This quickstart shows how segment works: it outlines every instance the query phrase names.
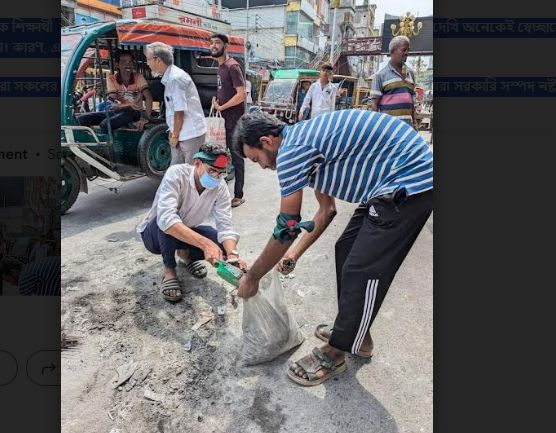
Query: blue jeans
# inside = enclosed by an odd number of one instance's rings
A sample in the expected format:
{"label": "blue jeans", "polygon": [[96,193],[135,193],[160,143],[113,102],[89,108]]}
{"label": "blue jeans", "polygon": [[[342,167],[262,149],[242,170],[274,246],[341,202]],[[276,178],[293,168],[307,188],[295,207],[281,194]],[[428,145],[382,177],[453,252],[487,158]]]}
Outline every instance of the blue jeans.
{"label": "blue jeans", "polygon": [[[110,120],[110,124],[112,131],[113,131],[141,118],[141,113],[130,108],[122,111],[116,112],[109,110],[108,113]],[[79,125],[84,126],[100,125],[101,131],[104,135],[108,133],[108,122],[105,112],[92,112],[90,113],[80,114],[76,116]]]}
{"label": "blue jeans", "polygon": [[[205,258],[204,253],[200,248],[186,243],[175,238],[163,232],[158,225],[155,217],[146,227],[141,234],[143,242],[147,250],[153,254],[162,255],[164,265],[169,268],[175,268],[177,265],[175,257],[176,250],[180,249],[189,251],[190,257],[193,261],[202,260]],[[191,229],[214,242],[224,251],[223,247],[218,241],[216,229],[210,226],[199,226]]]}

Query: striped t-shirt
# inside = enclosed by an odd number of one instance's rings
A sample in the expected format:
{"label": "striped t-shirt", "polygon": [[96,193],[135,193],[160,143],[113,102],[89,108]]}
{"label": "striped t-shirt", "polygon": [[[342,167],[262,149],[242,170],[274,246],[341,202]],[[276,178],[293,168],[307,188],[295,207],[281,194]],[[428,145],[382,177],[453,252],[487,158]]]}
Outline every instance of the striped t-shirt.
{"label": "striped t-shirt", "polygon": [[60,269],[61,265],[61,261],[59,256],[40,259],[22,266],[18,283],[19,291],[20,295],[33,295],[60,296],[61,292],[61,274]]}
{"label": "striped t-shirt", "polygon": [[407,123],[395,117],[381,113],[361,110],[342,110],[321,115],[313,119],[284,127],[282,133],[283,139],[277,155],[277,172],[282,196],[287,196],[307,186],[324,194],[353,203],[364,203],[374,197],[391,193],[404,187],[408,196],[433,189],[433,155],[427,142]]}
{"label": "striped t-shirt", "polygon": [[402,75],[399,74],[389,62],[385,67],[375,74],[371,84],[370,98],[378,98],[378,111],[397,117],[409,123],[414,122],[412,117],[415,95],[415,84],[413,74],[404,64]]}

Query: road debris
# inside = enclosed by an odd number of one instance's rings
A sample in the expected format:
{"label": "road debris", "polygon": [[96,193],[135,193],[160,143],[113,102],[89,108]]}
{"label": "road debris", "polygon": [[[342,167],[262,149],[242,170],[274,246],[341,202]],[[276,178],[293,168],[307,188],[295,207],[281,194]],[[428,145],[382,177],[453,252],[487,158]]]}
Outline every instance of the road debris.
{"label": "road debris", "polygon": [[195,331],[202,327],[204,325],[211,321],[213,318],[213,314],[208,312],[202,312],[199,318],[195,324],[193,325],[191,329]]}
{"label": "road debris", "polygon": [[154,392],[147,388],[145,388],[144,393],[144,397],[149,400],[157,402],[162,402],[163,400],[163,396]]}
{"label": "road debris", "polygon": [[139,362],[131,361],[123,365],[122,365],[116,369],[117,375],[113,380],[113,388],[118,388],[130,379],[137,369],[139,364]]}

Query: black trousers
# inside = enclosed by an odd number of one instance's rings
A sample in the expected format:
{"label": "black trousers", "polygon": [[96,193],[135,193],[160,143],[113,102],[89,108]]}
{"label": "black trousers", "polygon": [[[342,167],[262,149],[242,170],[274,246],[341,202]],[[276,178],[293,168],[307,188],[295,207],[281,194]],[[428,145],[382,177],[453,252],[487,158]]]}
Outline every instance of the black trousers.
{"label": "black trousers", "polygon": [[[129,109],[123,110],[119,112],[115,112],[111,110],[108,111],[111,129],[113,131],[141,118],[141,113],[130,108]],[[105,112],[89,112],[91,113],[80,114],[76,116],[79,125],[84,126],[89,126],[100,125],[101,131],[104,135],[108,133],[108,122]]]}
{"label": "black trousers", "polygon": [[226,128],[226,142],[227,146],[231,153],[232,160],[232,164],[234,168],[235,177],[234,192],[234,198],[243,198],[243,191],[245,172],[245,161],[238,152],[234,150],[233,144],[233,135],[234,129]]}
{"label": "black trousers", "polygon": [[382,196],[370,200],[367,204],[358,206],[346,228],[336,243],[335,251],[338,303],[338,312],[329,344],[336,348],[354,354],[360,350],[363,339],[374,320],[387,293],[393,279],[431,213],[433,205],[433,191],[429,191],[409,196],[402,194]]}
{"label": "black trousers", "polygon": [[[156,217],[148,223],[141,235],[143,242],[147,250],[153,254],[162,255],[164,265],[169,268],[176,268],[177,264],[175,258],[176,250],[180,249],[189,250],[191,261],[203,260],[205,258],[204,253],[200,248],[190,245],[163,232],[158,226]],[[191,229],[194,231],[216,243],[224,251],[223,247],[218,241],[218,234],[215,228],[208,226],[198,226]]]}

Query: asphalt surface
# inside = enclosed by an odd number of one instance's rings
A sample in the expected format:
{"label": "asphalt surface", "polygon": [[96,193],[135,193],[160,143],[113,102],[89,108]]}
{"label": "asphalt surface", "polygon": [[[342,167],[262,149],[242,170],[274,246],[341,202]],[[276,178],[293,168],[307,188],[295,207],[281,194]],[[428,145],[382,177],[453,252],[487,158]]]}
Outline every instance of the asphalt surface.
{"label": "asphalt surface", "polygon": [[[339,202],[337,216],[328,229],[299,262],[292,279],[286,279],[285,292],[289,306],[296,318],[306,339],[298,349],[268,364],[252,368],[239,379],[222,377],[227,389],[236,390],[231,395],[249,410],[239,410],[234,404],[220,407],[214,418],[214,430],[195,428],[190,431],[265,432],[351,432],[410,433],[433,432],[433,221],[431,216],[398,273],[371,329],[375,345],[374,357],[369,362],[348,356],[348,370],[334,380],[312,388],[299,387],[287,379],[285,372],[288,361],[297,359],[322,342],[312,335],[316,324],[333,322],[337,310],[334,265],[334,243],[343,230],[356,206],[352,204]],[[80,248],[87,249],[89,256],[102,253],[95,242],[112,237],[119,237],[132,243],[133,258],[144,253],[134,229],[150,206],[157,186],[156,182],[145,177],[119,186],[117,194],[107,189],[119,185],[113,182],[98,181],[98,185],[90,185],[90,194],[80,194],[75,206],[62,219],[62,263],[70,264]],[[252,263],[261,251],[272,232],[279,205],[279,194],[275,172],[261,169],[256,165],[246,161],[245,204],[233,210],[235,228],[242,236],[239,245],[243,258]],[[305,190],[302,219],[311,218],[317,207],[312,190]],[[230,316],[230,332],[241,335],[241,311],[228,309]],[[66,266],[63,270],[63,280],[71,273],[79,273],[79,269]],[[85,278],[100,278],[100,275],[81,275]],[[226,335],[222,334],[222,344],[226,344]],[[145,250],[144,257],[154,258]]]}

